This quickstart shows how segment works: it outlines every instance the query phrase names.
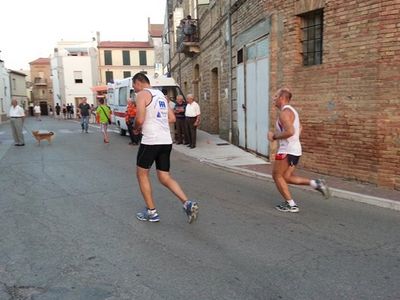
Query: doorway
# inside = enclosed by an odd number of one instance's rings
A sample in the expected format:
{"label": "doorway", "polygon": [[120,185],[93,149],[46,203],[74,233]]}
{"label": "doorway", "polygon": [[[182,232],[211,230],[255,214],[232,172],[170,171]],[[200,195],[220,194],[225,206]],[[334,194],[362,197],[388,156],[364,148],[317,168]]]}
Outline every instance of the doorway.
{"label": "doorway", "polygon": [[43,115],[47,116],[48,114],[48,105],[47,101],[40,101],[39,105],[41,110],[41,114],[43,117]]}
{"label": "doorway", "polygon": [[211,72],[211,85],[210,106],[210,125],[211,123],[210,133],[214,133],[218,134],[219,132],[219,122],[220,118],[219,111],[219,79],[218,68],[214,68]]}
{"label": "doorway", "polygon": [[267,138],[269,123],[269,78],[268,74],[269,70],[269,39],[265,37],[245,45],[241,51],[242,61],[238,61],[237,72],[237,93],[238,97],[237,101],[239,141],[239,146],[268,157],[268,150],[269,144]]}
{"label": "doorway", "polygon": [[200,105],[200,95],[199,91],[200,73],[199,66],[200,65],[196,64],[194,69],[193,78],[193,93],[195,98],[198,102]]}

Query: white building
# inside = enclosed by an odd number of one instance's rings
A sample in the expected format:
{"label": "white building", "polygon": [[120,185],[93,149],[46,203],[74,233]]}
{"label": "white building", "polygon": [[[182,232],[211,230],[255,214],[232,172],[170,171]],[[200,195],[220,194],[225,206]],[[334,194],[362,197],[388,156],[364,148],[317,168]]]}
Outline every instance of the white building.
{"label": "white building", "polygon": [[10,80],[8,70],[5,68],[4,61],[0,60],[0,123],[6,120],[7,118],[7,114],[9,110],[11,104],[10,89]]}
{"label": "white building", "polygon": [[89,42],[72,42],[62,41],[58,43],[51,58],[51,62],[53,89],[53,102],[54,107],[58,103],[62,106],[68,103],[72,103],[76,108],[84,96],[87,98],[89,104],[95,104],[95,95],[91,88],[97,85],[98,81],[97,48],[97,42],[93,40]]}

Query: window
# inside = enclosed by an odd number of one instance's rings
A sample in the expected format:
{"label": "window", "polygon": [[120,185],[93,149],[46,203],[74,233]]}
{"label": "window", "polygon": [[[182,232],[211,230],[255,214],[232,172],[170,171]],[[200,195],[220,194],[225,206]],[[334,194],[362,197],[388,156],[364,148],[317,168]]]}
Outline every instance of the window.
{"label": "window", "polygon": [[14,77],[12,80],[12,90],[14,90],[15,92],[16,88],[16,80]]}
{"label": "window", "polygon": [[251,44],[253,45],[249,45],[246,50],[247,50],[247,60],[255,60],[257,56],[257,49],[255,44]]}
{"label": "window", "polygon": [[317,10],[301,15],[302,21],[302,37],[301,39],[302,45],[303,65],[306,66],[322,64],[322,53],[323,31],[323,10]]}
{"label": "window", "polygon": [[110,50],[105,50],[104,53],[105,65],[112,65],[112,51]]}
{"label": "window", "polygon": [[146,71],[140,71],[140,73],[147,75],[149,73]]}
{"label": "window", "polygon": [[106,78],[106,83],[113,83],[113,72],[111,71],[107,71],[105,72]]}
{"label": "window", "polygon": [[82,71],[74,71],[74,77],[75,83],[83,83]]}
{"label": "window", "polygon": [[124,51],[122,52],[123,56],[123,65],[128,65],[129,67],[130,63],[130,52],[128,51]]}
{"label": "window", "polygon": [[124,71],[123,74],[123,78],[126,78],[131,77],[131,72],[129,71]]}
{"label": "window", "polygon": [[243,49],[241,49],[237,51],[237,64],[239,64],[243,62]]}
{"label": "window", "polygon": [[140,65],[147,65],[147,58],[146,51],[139,51],[139,55]]}
{"label": "window", "polygon": [[120,106],[124,106],[127,105],[128,89],[128,87],[123,87],[119,89],[119,104]]}

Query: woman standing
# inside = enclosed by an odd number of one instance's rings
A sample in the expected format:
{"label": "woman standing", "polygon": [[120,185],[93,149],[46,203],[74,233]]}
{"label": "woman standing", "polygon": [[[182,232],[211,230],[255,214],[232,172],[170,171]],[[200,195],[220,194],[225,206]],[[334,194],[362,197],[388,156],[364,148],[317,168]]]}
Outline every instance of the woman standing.
{"label": "woman standing", "polygon": [[99,101],[100,104],[97,109],[96,112],[98,114],[102,132],[104,137],[104,143],[109,143],[109,139],[107,130],[108,124],[111,124],[111,112],[110,108],[106,105],[104,105],[104,99],[100,98]]}

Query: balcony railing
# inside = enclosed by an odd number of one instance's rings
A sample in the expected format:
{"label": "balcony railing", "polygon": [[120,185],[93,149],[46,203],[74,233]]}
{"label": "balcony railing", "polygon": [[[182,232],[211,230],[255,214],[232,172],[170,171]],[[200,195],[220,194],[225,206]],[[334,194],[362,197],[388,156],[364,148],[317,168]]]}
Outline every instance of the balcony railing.
{"label": "balcony railing", "polygon": [[177,34],[177,52],[182,53],[188,54],[188,55],[200,52],[199,43],[199,36],[198,19],[182,19],[179,26],[178,25],[176,30]]}
{"label": "balcony railing", "polygon": [[47,84],[47,79],[38,77],[35,77],[34,80],[34,85],[39,86],[46,86]]}

